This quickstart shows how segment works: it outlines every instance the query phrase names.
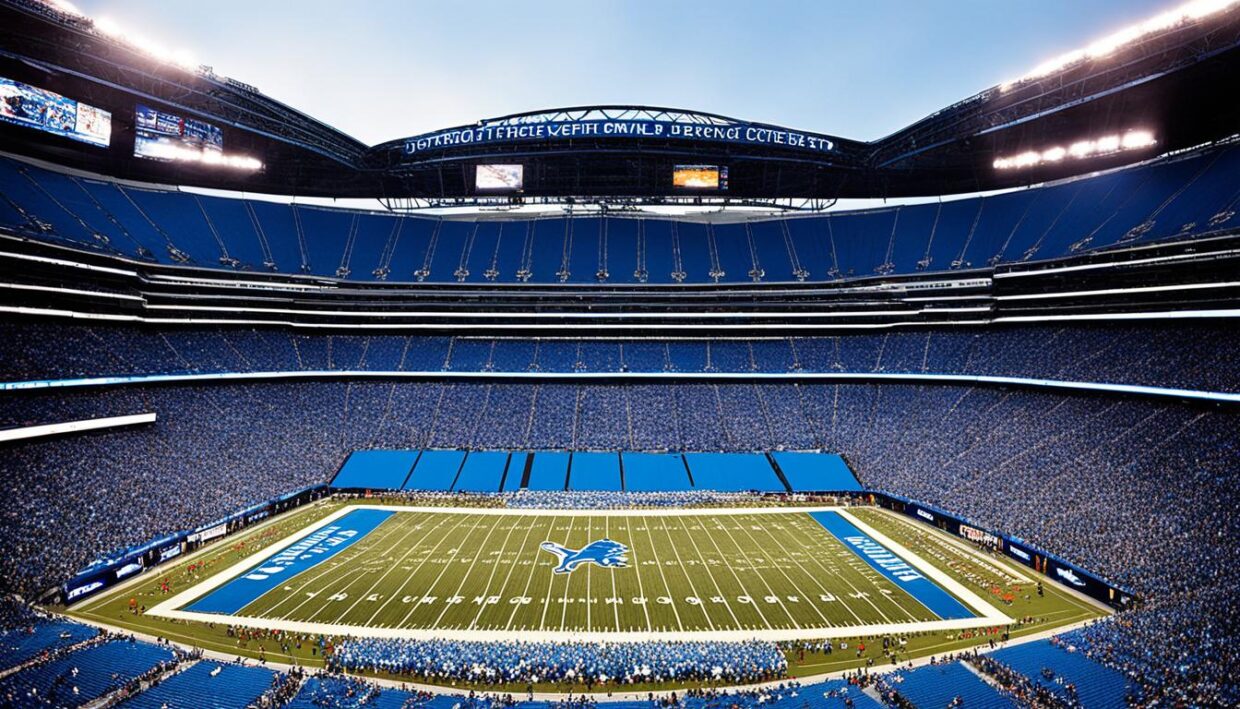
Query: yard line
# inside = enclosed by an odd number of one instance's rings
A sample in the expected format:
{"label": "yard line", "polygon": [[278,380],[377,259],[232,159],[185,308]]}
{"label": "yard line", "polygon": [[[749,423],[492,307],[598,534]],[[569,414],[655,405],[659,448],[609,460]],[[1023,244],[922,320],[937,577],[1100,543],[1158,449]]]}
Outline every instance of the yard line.
{"label": "yard line", "polygon": [[[768,595],[775,597],[778,605],[782,608],[796,629],[800,629],[802,627],[787,608],[782,599],[777,593],[776,595],[763,575],[755,570],[758,577],[767,589]],[[721,525],[725,533],[736,547],[743,557],[746,564],[750,569],[754,568],[748,554],[735,540],[730,530],[727,529],[726,525]]]}
{"label": "yard line", "polygon": [[[523,598],[528,597],[529,589],[532,583],[538,563],[538,551],[537,547],[532,562],[532,566],[529,573],[526,577],[526,583],[522,593]],[[505,630],[510,629],[515,616],[521,607],[521,604],[514,604],[512,612],[506,625]],[[555,521],[558,517],[552,517],[548,532],[554,530]]]}
{"label": "yard line", "polygon": [[671,534],[666,525],[666,520],[665,518],[660,521],[663,530],[676,557],[677,565],[688,582],[692,595],[699,599],[699,607],[707,623],[710,630],[715,630],[715,625],[708,612],[702,598],[697,591],[691,575],[686,568],[680,555],[679,554],[678,547],[672,539]]}
{"label": "yard line", "polygon": [[[634,552],[633,557],[634,574],[637,580],[639,596],[643,599],[643,603],[640,604],[645,617],[648,631],[653,631],[653,625],[650,617],[648,605],[648,600],[645,595],[644,588],[641,578],[640,567],[636,554]],[[636,520],[641,518],[633,517],[626,517],[626,531],[630,531],[629,542],[633,541],[633,536],[631,531]]]}
{"label": "yard line", "polygon": [[[340,571],[342,567],[347,568],[348,562],[360,557],[401,531],[405,525],[401,523],[394,523],[384,533],[373,540],[364,539],[336,557],[321,564],[308,568],[299,575],[291,577],[280,589],[297,578],[301,585],[294,590],[289,592],[272,606],[259,611],[259,616],[271,616],[281,606],[296,599],[305,589],[323,577]],[[277,589],[273,589],[252,601],[237,611],[237,615],[242,615],[244,610]],[[289,611],[290,614],[314,598],[305,598],[305,600]],[[327,584],[349,577],[347,573],[339,579],[328,579]],[[288,618],[286,613],[281,619]]]}
{"label": "yard line", "polygon": [[[817,574],[810,571],[794,557],[779,539],[775,533],[765,526],[760,525],[763,531],[779,548],[802,572],[814,582],[823,594],[835,595],[822,584]],[[807,600],[828,626],[834,625],[807,594]],[[841,604],[856,618],[859,623],[864,624],[863,620],[845,603]],[[807,551],[808,556],[817,559],[817,555]],[[804,594],[804,590],[793,584],[794,588]],[[788,575],[784,573],[785,578],[792,582]],[[751,540],[754,535],[750,534]]]}
{"label": "yard line", "polygon": [[[787,573],[779,565],[774,559],[771,559],[771,563],[774,568],[779,571],[792,588],[804,595],[804,591],[795,584]],[[752,524],[748,525],[741,523],[740,528],[758,548],[762,548],[762,546],[750,531],[749,527],[756,526]],[[775,535],[767,529],[765,525],[758,524],[758,527],[770,537],[774,540],[786,556],[787,552],[783,547],[775,538]],[[826,617],[812,600],[809,604],[828,627],[832,624]],[[742,518],[751,520],[754,518]],[[791,560],[791,556],[787,557]]]}
{"label": "yard line", "polygon": [[[880,587],[878,581],[880,579],[886,580],[882,576],[875,573],[877,579],[866,575],[861,567],[855,567],[849,563],[845,565],[857,572],[861,577],[872,584],[876,589]],[[866,595],[861,597],[877,612],[884,622],[890,623],[894,622],[875,602]],[[843,543],[831,536],[830,539],[835,540],[835,545],[841,548],[850,555],[850,561],[855,561],[861,565],[865,564]],[[851,580],[844,574],[836,574],[838,578],[852,589],[854,593],[862,593],[859,587],[853,584]],[[901,611],[913,621],[921,622],[900,604],[893,599],[890,601]],[[802,545],[803,550],[810,550],[809,556],[822,568],[826,571],[816,554],[813,554],[811,548],[804,545]],[[849,606],[848,610],[855,616],[857,615]],[[858,618],[858,622],[864,624],[868,622]],[[907,596],[908,594],[901,589],[896,588]],[[805,516],[812,520],[806,512]],[[815,520],[813,523],[821,527]],[[848,607],[847,603],[843,604]]]}
{"label": "yard line", "polygon": [[[567,616],[567,612],[572,584],[573,574],[570,572],[565,575],[566,579],[564,594],[561,600],[561,621],[560,630],[564,632]],[[589,543],[591,534],[591,517],[587,515],[585,519],[584,541],[580,544],[582,549]],[[587,584],[588,582],[590,564],[586,564]],[[570,543],[566,541],[566,546]]]}
{"label": "yard line", "polygon": [[[450,558],[446,560],[444,567],[432,582],[427,588],[423,595],[429,595],[447,571],[452,568],[452,563],[460,553],[461,549],[465,547],[468,541],[476,530],[480,521],[480,516],[476,515],[470,515],[471,521],[468,531],[465,536],[456,547],[452,551]],[[403,626],[414,612],[418,608],[419,604],[412,604],[398,625]],[[439,544],[443,542],[446,536],[434,547],[437,549]]]}
{"label": "yard line", "polygon": [[689,539],[694,549],[707,572],[707,574],[715,588],[718,596],[724,599],[724,604],[732,618],[736,628],[741,629],[743,627],[732,608],[730,602],[727,597],[722,591],[710,568],[710,566],[705,557],[700,551],[693,534],[686,525],[683,517],[677,517],[686,535]]}
{"label": "yard line", "polygon": [[[745,585],[740,579],[738,574],[732,564],[728,563],[728,558],[722,551],[714,534],[708,529],[707,538],[710,539],[718,554],[722,563],[730,571],[734,578],[740,591],[748,595]],[[758,615],[766,625],[769,630],[774,628],[763,612],[760,605],[756,603],[749,604],[757,611]],[[726,532],[722,518],[717,517],[712,519],[722,530]],[[707,529],[706,524],[703,524],[704,529]]]}
{"label": "yard line", "polygon": [[[538,518],[531,517],[531,523],[526,529],[518,550],[525,549],[527,548],[529,536],[532,531],[538,524]],[[502,592],[507,586],[509,580],[513,572],[518,565],[517,562],[520,557],[519,550],[518,555],[511,565],[499,589]],[[478,622],[487,606],[483,605],[479,609],[473,620],[468,627],[468,629],[475,629]],[[494,576],[494,568],[492,574],[492,578],[488,580],[486,592],[489,595],[491,581]],[[503,553],[499,558],[503,559]]]}
{"label": "yard line", "polygon": [[[487,543],[495,529],[507,518],[504,517],[496,517],[496,522],[489,527],[486,535],[479,546],[476,548],[474,557],[452,596],[458,596],[472,573],[477,564],[478,560],[487,548]],[[434,622],[431,627],[437,628],[443,617],[451,607],[451,604],[445,603],[443,609]],[[511,534],[511,528],[508,533]],[[466,541],[469,538],[467,534]]]}
{"label": "yard line", "polygon": [[[370,595],[382,580],[398,568],[400,563],[415,552],[419,544],[434,530],[430,530],[417,542],[412,545],[406,546],[404,551],[396,561],[391,563],[383,574],[342,613],[335,619],[334,623],[341,623],[346,616],[366,597]],[[411,529],[387,551],[385,555],[402,543],[415,529]],[[346,591],[352,583],[345,587]]]}
{"label": "yard line", "polygon": [[[365,624],[370,626],[377,616],[388,608],[393,600],[400,598],[407,584],[418,576],[418,573],[439,547],[445,541],[466,521],[470,519],[470,515],[461,514],[457,521],[447,533],[442,535],[431,549],[426,553],[426,557],[422,559],[406,579],[399,585],[390,598],[375,611]],[[416,608],[418,604],[413,603],[410,610]],[[403,625],[408,615],[398,624]],[[429,589],[421,594],[425,596]]]}
{"label": "yard line", "polygon": [[[551,593],[556,576],[553,570],[550,576],[547,594],[539,623],[539,631],[545,630],[545,620],[547,611],[551,604]],[[571,537],[573,523],[575,520],[575,515],[571,515],[563,544],[566,547]],[[554,520],[559,518],[557,517],[552,519],[554,527]],[[567,578],[566,580],[566,593],[567,591]]]}
{"label": "yard line", "polygon": [[647,532],[652,554],[654,557],[655,564],[658,568],[664,585],[667,592],[667,597],[672,599],[671,607],[680,631],[684,632],[684,627],[676,607],[675,599],[667,582],[666,576],[663,570],[663,566],[658,556],[650,529],[650,519],[643,519],[643,524]]}
{"label": "yard line", "polygon": [[[612,604],[615,617],[616,631],[619,632],[621,631],[618,609],[619,605],[615,603]],[[604,517],[605,525],[605,537],[610,539],[610,517]],[[615,598],[617,592],[616,588],[615,573],[610,574],[612,590],[612,597]]]}

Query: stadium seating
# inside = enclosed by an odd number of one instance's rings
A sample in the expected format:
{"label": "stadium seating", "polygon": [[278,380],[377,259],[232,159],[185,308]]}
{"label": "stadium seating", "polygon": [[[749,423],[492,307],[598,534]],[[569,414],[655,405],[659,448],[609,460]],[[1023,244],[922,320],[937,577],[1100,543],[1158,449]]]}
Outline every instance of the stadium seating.
{"label": "stadium seating", "polygon": [[72,646],[90,639],[98,634],[98,630],[93,627],[67,621],[56,621],[39,618],[27,622],[21,627],[11,628],[0,633],[0,670],[15,667],[51,651]]}
{"label": "stadium seating", "polygon": [[[845,336],[694,342],[584,341],[449,338],[377,334],[365,337],[342,335],[305,336],[278,329],[198,328],[156,329],[16,321],[0,322],[6,356],[0,359],[0,382],[112,375],[239,372],[362,371],[433,372],[452,371],[619,373],[622,360],[628,372],[759,372],[763,373],[956,374],[1144,385],[1222,392],[1240,392],[1240,375],[1227,364],[1233,345],[1232,323],[1222,320],[1213,322],[1093,326],[1020,326],[985,330],[931,329]],[[582,402],[586,413],[605,424],[612,435],[619,433],[608,406],[624,406],[621,391],[601,393]],[[459,355],[473,347],[487,351],[489,359],[463,361]],[[647,425],[638,411],[632,425]]]}
{"label": "stadium seating", "polygon": [[477,451],[468,453],[461,467],[460,473],[452,489],[456,491],[473,492],[499,492],[509,463],[510,454],[506,452],[488,451]]}
{"label": "stadium seating", "polygon": [[[351,709],[364,706],[368,709],[402,709],[414,695],[407,692],[379,687],[360,679],[331,675],[325,675],[307,678],[297,695],[286,705],[284,709],[319,709],[326,706],[338,709]],[[438,699],[443,703],[448,703],[449,707],[458,702],[458,698],[443,696]]]}
{"label": "stadium seating", "polygon": [[949,706],[959,706],[984,709],[1006,709],[1018,706],[1012,699],[1002,694],[975,674],[961,662],[929,665],[900,673],[898,680],[891,680],[890,685],[905,699],[920,709],[936,709]]}
{"label": "stadium seating", "polygon": [[272,686],[277,674],[267,669],[204,660],[196,663],[129,698],[121,705],[127,709],[231,709],[250,705]]}
{"label": "stadium seating", "polygon": [[1095,662],[1079,652],[1069,652],[1049,641],[1038,641],[1002,649],[991,654],[992,658],[1018,672],[1066,701],[1073,700],[1086,707],[1115,708],[1127,706],[1128,685],[1123,674]]}
{"label": "stadium seating", "polygon": [[764,492],[787,492],[787,489],[779,479],[766,458],[760,454],[687,453],[685,458],[695,488],[723,491],[727,492],[753,490]]}
{"label": "stadium seating", "polygon": [[55,706],[78,706],[122,688],[133,680],[157,668],[163,663],[172,663],[175,658],[171,651],[151,644],[121,640],[110,640],[69,654],[49,662],[28,667],[0,680],[0,698],[14,706],[33,704],[36,696]]}
{"label": "stadium seating", "polygon": [[[1229,147],[1187,154],[1148,165],[997,195],[811,217],[717,225],[649,219],[640,224],[624,218],[550,218],[510,222],[457,222],[379,213],[260,202],[130,186],[70,176],[8,158],[0,158],[0,189],[4,195],[0,225],[25,236],[142,260],[364,280],[485,283],[593,284],[604,274],[612,283],[720,283],[826,281],[840,278],[955,270],[1066,256],[1094,249],[1196,237],[1237,226],[1234,207],[1240,197],[1230,179],[1240,167],[1240,149]],[[641,253],[646,269],[638,268],[638,231],[645,232]]]}

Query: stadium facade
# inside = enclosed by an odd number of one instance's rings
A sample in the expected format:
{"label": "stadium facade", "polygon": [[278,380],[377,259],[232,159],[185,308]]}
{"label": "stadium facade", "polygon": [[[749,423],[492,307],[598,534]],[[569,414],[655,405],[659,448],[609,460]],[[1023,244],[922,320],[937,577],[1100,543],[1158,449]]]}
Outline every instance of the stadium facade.
{"label": "stadium facade", "polygon": [[[1227,543],[1237,530],[1237,296],[1240,292],[1240,98],[1230,88],[1240,74],[1240,3],[1197,0],[968,98],[875,142],[664,106],[579,106],[510,115],[368,146],[244,83],[145,49],[64,3],[6,0],[0,3],[0,386],[8,547],[2,556],[5,628],[0,695],[12,703],[64,690],[67,661],[85,669],[73,700],[194,701],[191,679],[225,655],[499,692],[698,688],[707,707],[721,686],[760,684],[733,703],[943,705],[936,683],[980,704],[1234,705],[1235,610],[1218,591],[1238,581]],[[220,664],[232,705],[298,706],[348,695],[409,707],[423,700],[348,677]],[[174,639],[176,650],[97,635],[78,621]],[[293,197],[378,200],[383,209],[308,206]],[[917,670],[905,663],[954,651],[972,656]],[[875,208],[835,210],[838,199],[893,200]],[[529,640],[524,658],[499,641]],[[830,675],[792,687],[788,677]]]}

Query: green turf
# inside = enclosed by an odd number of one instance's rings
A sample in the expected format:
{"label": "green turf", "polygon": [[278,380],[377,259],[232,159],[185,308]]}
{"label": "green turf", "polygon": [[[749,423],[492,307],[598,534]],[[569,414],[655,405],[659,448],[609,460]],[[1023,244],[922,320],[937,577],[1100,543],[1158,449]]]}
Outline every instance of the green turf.
{"label": "green turf", "polygon": [[[239,616],[382,628],[608,632],[808,629],[935,620],[933,614],[862,561],[804,513],[627,517],[589,515],[540,516],[402,512],[392,516],[361,541],[241,609]],[[575,550],[604,537],[627,545],[629,566],[611,569],[587,564],[570,574],[551,573],[559,560],[538,545],[551,540]]]}
{"label": "green turf", "polygon": [[[617,631],[802,629],[808,638],[819,628],[850,628],[832,655],[789,650],[790,675],[803,676],[889,662],[867,624],[931,620],[926,609],[843,547],[804,512],[788,511],[775,514],[604,517],[586,512],[554,517],[400,512],[339,556],[290,580],[291,591],[272,591],[241,612],[248,616],[337,622],[372,627]],[[245,640],[227,634],[227,616],[214,623],[169,620],[129,610],[129,600],[147,609],[169,598],[159,587],[166,578],[174,593],[183,591],[354,501],[330,500],[276,518],[247,533],[227,539],[67,611],[72,615],[226,653],[313,665],[321,664],[308,634],[277,639],[265,634]],[[1040,598],[1029,584],[1010,584],[1012,573],[1035,574],[998,557],[978,560],[949,543],[946,534],[880,509],[853,509],[858,518],[943,570],[1013,618],[1012,635],[1036,632],[1102,615],[1098,610],[1047,582]],[[587,565],[567,576],[550,572],[557,559],[537,546],[546,539],[576,547],[606,536],[630,546],[629,568],[607,569]],[[902,657],[949,652],[988,640],[974,630],[905,633]],[[869,644],[859,658],[856,646],[863,637]],[[435,602],[411,602],[434,596]]]}

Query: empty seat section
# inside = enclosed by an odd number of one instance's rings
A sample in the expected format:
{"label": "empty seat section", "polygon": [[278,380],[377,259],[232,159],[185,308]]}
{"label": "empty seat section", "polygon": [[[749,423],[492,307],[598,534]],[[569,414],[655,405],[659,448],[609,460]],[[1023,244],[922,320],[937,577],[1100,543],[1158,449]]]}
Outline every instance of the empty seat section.
{"label": "empty seat section", "polygon": [[717,262],[717,258],[708,244],[707,226],[700,224],[685,222],[674,222],[673,227],[673,251],[679,253],[680,261],[685,277],[684,282],[698,284],[715,282],[716,276],[721,282],[724,276]]}
{"label": "empty seat section", "polygon": [[223,242],[229,257],[237,261],[237,267],[245,270],[260,271],[266,270],[265,263],[269,257],[255,230],[254,222],[243,200],[198,196],[197,201],[215,232]]}
{"label": "empty seat section", "polygon": [[339,277],[347,246],[353,233],[355,213],[350,211],[301,206],[293,206],[298,221],[304,242],[310,272],[320,276]]}
{"label": "empty seat section", "polygon": [[676,282],[673,276],[678,267],[677,252],[673,247],[672,232],[672,222],[668,220],[642,220],[638,236],[638,269],[647,272],[647,282],[657,284],[668,284]]}
{"label": "empty seat section", "polygon": [[678,454],[666,453],[626,453],[621,456],[623,467],[624,490],[632,492],[669,491],[683,491],[692,489],[682,456]]}
{"label": "empty seat section", "polygon": [[684,453],[695,488],[728,492],[750,491],[769,492],[787,492],[786,488],[781,482],[765,456],[761,454],[739,453]]}
{"label": "empty seat section", "polygon": [[866,277],[879,273],[887,258],[888,246],[897,214],[894,208],[879,211],[843,213],[830,217],[833,243],[842,274],[851,277]]}
{"label": "empty seat section", "polygon": [[135,257],[138,244],[128,237],[120,226],[111,220],[106,210],[102,210],[92,195],[84,190],[76,179],[64,174],[38,169],[31,169],[26,173],[33,182],[62,208],[86,226],[90,231],[107,239],[106,245],[101,245],[105,249]]}
{"label": "empty seat section", "polygon": [[452,489],[456,491],[494,493],[499,491],[509,457],[507,453],[495,451],[474,451],[467,455],[460,469],[460,473]]}
{"label": "empty seat section", "polygon": [[271,255],[272,269],[281,273],[293,274],[308,273],[307,258],[304,252],[304,236],[298,226],[298,221],[290,205],[253,200],[248,200],[247,205],[252,214],[256,232],[267,245]]}
{"label": "empty seat section", "polygon": [[[94,236],[94,230],[60,205],[28,176],[35,169],[7,161],[13,168],[0,171],[0,194],[24,210],[28,216],[53,228],[48,237],[92,248],[99,248],[103,245]],[[24,222],[18,225],[30,229],[34,227]]]}
{"label": "empty seat section", "polygon": [[638,282],[636,275],[638,260],[638,228],[641,220],[629,218],[608,218],[606,226],[605,252],[601,255],[605,264],[607,275],[606,281],[610,283],[629,284]]}
{"label": "empty seat section", "polygon": [[883,234],[875,234],[875,238],[882,241],[885,251],[880,264],[875,270],[879,273],[900,272],[915,272],[926,267],[920,265],[926,262],[928,251],[934,237],[941,213],[941,204],[925,204],[898,207],[891,224],[891,232]]}
{"label": "empty seat section", "polygon": [[416,280],[415,272],[421,267],[432,236],[441,223],[440,220],[420,217],[402,216],[398,219],[397,229],[386,263],[386,271],[382,271],[378,277],[382,280],[397,282],[412,282]]}
{"label": "empty seat section", "polygon": [[346,249],[344,266],[349,272],[348,278],[355,280],[378,280],[383,273],[382,268],[396,237],[397,228],[401,219],[392,215],[373,213],[359,213],[350,245]]}
{"label": "empty seat section", "polygon": [[475,222],[465,241],[459,265],[460,271],[457,278],[472,283],[483,283],[498,280],[501,273],[498,267],[498,254],[497,250],[504,224],[492,222]]}
{"label": "empty seat section", "polygon": [[600,259],[602,232],[602,220],[597,218],[579,218],[566,220],[570,226],[566,245],[568,277],[566,282],[587,284],[599,282]]}
{"label": "empty seat section", "polygon": [[130,709],[226,709],[249,706],[271,687],[276,676],[272,670],[211,661],[202,661],[123,702],[120,706]]}
{"label": "empty seat section", "polygon": [[546,284],[559,282],[559,274],[562,270],[567,224],[567,219],[539,219],[534,222],[529,238],[528,255],[525,267],[528,271],[528,282],[533,283]]}
{"label": "empty seat section", "polygon": [[447,369],[451,371],[463,371],[476,372],[487,371],[491,369],[490,365],[495,341],[490,339],[454,338],[449,359],[446,362]]}
{"label": "empty seat section", "polygon": [[401,490],[420,453],[415,450],[367,450],[353,452],[332,481],[331,486],[337,488],[356,488]]}
{"label": "empty seat section", "polygon": [[[937,219],[922,259],[903,272],[912,272],[916,270],[939,271],[960,267],[959,256],[970,233],[980,218],[981,199],[967,199],[944,202],[937,214]],[[906,264],[897,260],[897,272],[901,272]]]}
{"label": "empty seat section", "polygon": [[708,228],[708,234],[713,242],[713,248],[716,253],[720,268],[726,275],[721,279],[725,282],[750,282],[761,278],[762,270],[755,265],[747,232],[744,224],[722,224]]}
{"label": "empty seat section", "polygon": [[746,237],[752,241],[759,268],[763,273],[762,280],[766,282],[789,282],[797,280],[789,250],[790,240],[786,239],[780,220],[765,220],[748,224]]}
{"label": "empty seat section", "polygon": [[532,230],[529,223],[519,222],[501,222],[496,227],[496,241],[491,253],[487,254],[489,268],[494,269],[494,278],[495,282],[514,283],[522,282],[526,271],[527,248]]}
{"label": "empty seat section", "polygon": [[502,492],[514,492],[522,488],[525,473],[530,454],[523,452],[512,452],[509,457],[504,477],[502,488]]}
{"label": "empty seat section", "polygon": [[474,232],[474,223],[445,220],[440,223],[428,242],[426,250],[415,272],[416,279],[437,283],[449,283],[457,281],[461,260],[467,241]]}
{"label": "empty seat section", "polygon": [[990,654],[993,659],[1006,665],[1057,696],[1066,699],[1067,695],[1066,684],[1073,684],[1081,707],[1117,708],[1126,706],[1127,683],[1123,674],[1096,662],[1079,652],[1070,652],[1053,644],[1048,640],[1040,640],[1002,649]]}
{"label": "empty seat section", "polygon": [[465,452],[458,450],[424,450],[418,458],[413,470],[404,486],[405,490],[447,491],[451,490],[465,458]]}
{"label": "empty seat section", "polygon": [[807,274],[807,280],[829,280],[839,276],[839,272],[830,230],[829,217],[782,220],[793,249],[797,264]]}
{"label": "empty seat section", "polygon": [[826,492],[859,491],[863,489],[843,459],[840,455],[814,452],[775,452],[771,455],[793,492],[810,492],[819,491]]}
{"label": "empty seat section", "polygon": [[37,657],[44,652],[66,647],[82,642],[97,635],[99,631],[93,627],[72,622],[38,619],[27,625],[0,632],[0,670],[17,666]]}
{"label": "empty seat section", "polygon": [[224,254],[221,245],[205,218],[193,194],[128,187],[119,187],[171,241],[181,251],[188,255],[195,265],[219,268]]}
{"label": "empty seat section", "polygon": [[929,665],[902,673],[902,681],[895,685],[899,694],[918,708],[933,709],[957,705],[974,709],[1002,709],[1018,706],[1012,699],[999,693],[995,688],[985,682],[961,663],[956,662],[949,664]]}
{"label": "empty seat section", "polygon": [[552,451],[539,451],[534,453],[529,476],[528,489],[540,491],[561,491],[566,489],[567,477],[570,459],[570,454],[566,452]]}
{"label": "empty seat section", "polygon": [[[137,677],[157,667],[160,663],[173,661],[174,657],[170,650],[147,643],[121,640],[114,640],[73,652],[50,662],[26,668],[0,680],[0,696],[11,696],[19,700],[12,706],[80,706],[119,689]],[[33,699],[36,692],[39,700]]]}
{"label": "empty seat section", "polygon": [[619,454],[614,452],[577,452],[572,455],[568,479],[568,489],[578,491],[621,491],[620,459]]}

